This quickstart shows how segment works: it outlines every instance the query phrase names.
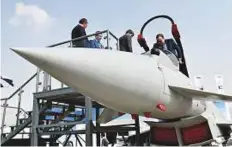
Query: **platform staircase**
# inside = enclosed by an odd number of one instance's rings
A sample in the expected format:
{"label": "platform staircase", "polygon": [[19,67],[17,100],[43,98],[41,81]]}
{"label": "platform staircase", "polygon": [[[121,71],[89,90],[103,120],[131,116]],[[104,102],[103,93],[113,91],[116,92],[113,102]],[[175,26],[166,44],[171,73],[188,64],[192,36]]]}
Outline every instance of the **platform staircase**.
{"label": "platform staircase", "polygon": [[[76,110],[75,112],[75,108],[74,105],[64,106],[60,104],[52,105],[50,104],[52,103],[46,103],[46,104],[42,106],[39,112],[40,113],[39,120],[39,124],[38,131],[43,133],[44,132],[53,132],[68,131],[74,127],[77,121],[80,122],[84,119],[85,114],[83,109],[81,110]],[[10,126],[12,132],[8,133],[2,133],[1,140],[1,145],[4,146],[12,146],[17,145],[28,146],[30,145],[30,141],[31,131],[27,132],[24,132],[26,128],[30,129],[32,121],[32,115],[28,115],[28,117],[19,119],[19,123],[18,126]],[[60,138],[63,134],[55,134],[55,132],[53,136],[52,134],[49,138],[39,138],[39,145],[46,145],[46,142],[50,142],[50,145],[55,145],[57,144],[51,141],[51,139],[55,141]],[[29,138],[23,137],[25,138],[14,138],[14,137],[19,134],[24,135],[24,136],[29,135]],[[56,125],[61,123],[66,123],[67,125],[60,130],[60,125]],[[53,108],[48,108],[51,107]]]}

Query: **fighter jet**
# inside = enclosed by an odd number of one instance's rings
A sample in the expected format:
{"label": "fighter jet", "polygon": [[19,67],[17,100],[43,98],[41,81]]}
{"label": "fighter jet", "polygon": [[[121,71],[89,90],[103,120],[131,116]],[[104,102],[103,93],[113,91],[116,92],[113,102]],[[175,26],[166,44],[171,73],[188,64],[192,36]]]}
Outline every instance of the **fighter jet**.
{"label": "fighter jet", "polygon": [[[93,99],[105,107],[98,120],[102,124],[110,121],[123,114],[127,113],[131,114],[138,126],[138,116],[145,116],[145,122],[150,125],[151,140],[154,144],[167,145],[188,145],[201,143],[206,144],[210,141],[222,142],[224,141],[217,141],[219,136],[228,141],[228,135],[231,131],[231,121],[227,121],[210,101],[220,100],[227,101],[232,101],[232,96],[207,91],[197,90],[189,77],[182,45],[180,39],[180,34],[175,23],[169,16],[164,15],[160,15],[151,18],[143,25],[138,36],[138,42],[143,49],[147,52],[143,54],[138,54],[113,50],[96,50],[88,48],[49,48],[28,48],[10,48],[15,52],[39,68],[43,70],[58,80],[82,94]],[[143,36],[143,32],[148,23],[158,18],[165,18],[170,20],[172,25],[172,33],[175,40],[180,48],[183,55],[182,65],[173,53],[167,50],[160,50],[159,54],[155,54],[149,49]],[[137,129],[135,133],[140,133]]]}
{"label": "fighter jet", "polygon": [[172,25],[171,30],[174,38],[180,48],[183,55],[184,55],[183,48],[180,39],[180,34],[174,21],[172,18],[166,15],[159,15],[151,18],[144,23],[138,36],[138,43],[145,49],[146,53],[142,55],[133,53],[123,52],[112,50],[95,50],[88,48],[33,48],[29,49],[21,48],[12,48],[12,50],[30,62],[51,75],[53,77],[107,107],[106,108],[99,118],[100,122],[107,122],[111,120],[113,116],[119,116],[120,114],[129,113],[135,116],[143,116],[152,118],[156,118],[167,121],[180,120],[180,119],[199,115],[207,110],[207,106],[204,102],[211,100],[221,100],[230,101],[232,100],[232,96],[197,90],[194,86],[188,74],[185,58],[182,59],[184,64],[180,64],[175,55],[167,50],[160,51],[159,55],[152,54],[147,45],[145,40],[142,35],[145,28],[151,21],[160,18],[168,19]]}
{"label": "fighter jet", "polygon": [[87,48],[12,48],[13,51],[36,66],[48,73],[53,77],[96,101],[110,109],[116,112],[127,113],[165,120],[167,120],[197,116],[208,110],[205,101],[216,100],[232,101],[232,96],[210,92],[197,90],[192,83],[191,79],[179,71],[178,61],[172,53],[161,51],[159,56],[153,55],[149,52],[143,55],[125,52],[110,50],[95,50]]}

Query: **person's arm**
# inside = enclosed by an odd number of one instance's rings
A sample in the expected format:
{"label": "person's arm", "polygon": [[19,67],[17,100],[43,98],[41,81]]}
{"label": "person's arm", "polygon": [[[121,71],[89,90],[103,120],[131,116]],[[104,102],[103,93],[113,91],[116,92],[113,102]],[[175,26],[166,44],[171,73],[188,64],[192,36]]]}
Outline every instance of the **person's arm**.
{"label": "person's arm", "polygon": [[[84,28],[81,28],[80,32],[81,30],[80,34],[81,32],[81,36],[86,36],[86,32]],[[83,38],[83,40],[87,40],[87,42],[89,42],[88,37],[84,37],[86,38]]]}
{"label": "person's arm", "polygon": [[127,36],[127,37],[128,51],[126,52],[132,52],[132,41],[130,36]]}
{"label": "person's arm", "polygon": [[183,57],[182,53],[178,45],[172,40],[172,44],[174,49],[176,50],[178,55],[178,59],[182,61]]}
{"label": "person's arm", "polygon": [[160,55],[160,52],[158,48],[156,43],[155,43],[152,48],[151,50],[151,54]]}

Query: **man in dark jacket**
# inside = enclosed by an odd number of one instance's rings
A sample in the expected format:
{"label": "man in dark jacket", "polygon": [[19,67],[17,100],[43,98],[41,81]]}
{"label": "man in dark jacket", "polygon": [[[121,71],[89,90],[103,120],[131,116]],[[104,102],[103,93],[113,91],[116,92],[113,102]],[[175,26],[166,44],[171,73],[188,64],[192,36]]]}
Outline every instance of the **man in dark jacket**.
{"label": "man in dark jacket", "polygon": [[[159,55],[160,54],[160,50],[167,50],[174,54],[178,59],[179,63],[179,71],[180,71],[185,75],[188,77],[189,77],[186,64],[187,63],[183,62],[184,60],[184,54],[181,50],[179,46],[175,43],[173,39],[165,39],[163,34],[157,34],[156,38],[157,42],[156,42],[151,50],[151,54]],[[139,35],[138,38],[138,43],[139,43],[141,47],[143,47],[146,52],[148,52],[150,49],[146,42],[145,37],[144,39],[142,35]]]}
{"label": "man in dark jacket", "polygon": [[[71,38],[74,39],[82,36],[86,36],[86,32],[85,29],[87,28],[88,24],[88,22],[86,18],[82,18],[79,22],[79,24],[73,28],[71,35]],[[74,47],[88,47],[88,38],[85,38],[80,40],[74,41],[72,41],[73,48]]]}
{"label": "man in dark jacket", "polygon": [[163,34],[157,34],[156,37],[157,42],[154,45],[151,52],[155,52],[154,50],[158,51],[156,50],[158,49],[163,50],[167,50],[174,54],[178,59],[181,64],[182,62],[182,60],[183,56],[179,47],[174,41],[173,39],[165,39]]}
{"label": "man in dark jacket", "polygon": [[131,40],[134,35],[134,32],[133,31],[129,29],[129,30],[126,31],[125,35],[123,35],[123,36],[119,38],[120,51],[131,52],[132,52],[132,40]]}

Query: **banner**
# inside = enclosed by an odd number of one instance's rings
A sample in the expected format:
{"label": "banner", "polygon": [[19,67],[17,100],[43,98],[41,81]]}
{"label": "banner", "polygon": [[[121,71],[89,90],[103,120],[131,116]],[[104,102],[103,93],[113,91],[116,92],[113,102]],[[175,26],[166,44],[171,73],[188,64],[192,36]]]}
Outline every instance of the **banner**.
{"label": "banner", "polygon": [[222,75],[215,75],[216,84],[217,92],[221,94],[224,94],[223,83],[223,79]]}
{"label": "banner", "polygon": [[204,87],[202,83],[203,83],[203,76],[199,75],[197,76],[195,76],[194,79],[194,83],[197,90],[204,90]]}
{"label": "banner", "polygon": [[[229,107],[228,103],[226,103],[223,101],[217,100],[219,101],[215,101],[215,106],[216,104],[217,108],[219,108],[227,119],[229,120],[231,119],[230,114]],[[218,93],[220,94],[224,94],[224,89],[223,80],[223,76],[221,75],[215,75],[216,87]]]}

